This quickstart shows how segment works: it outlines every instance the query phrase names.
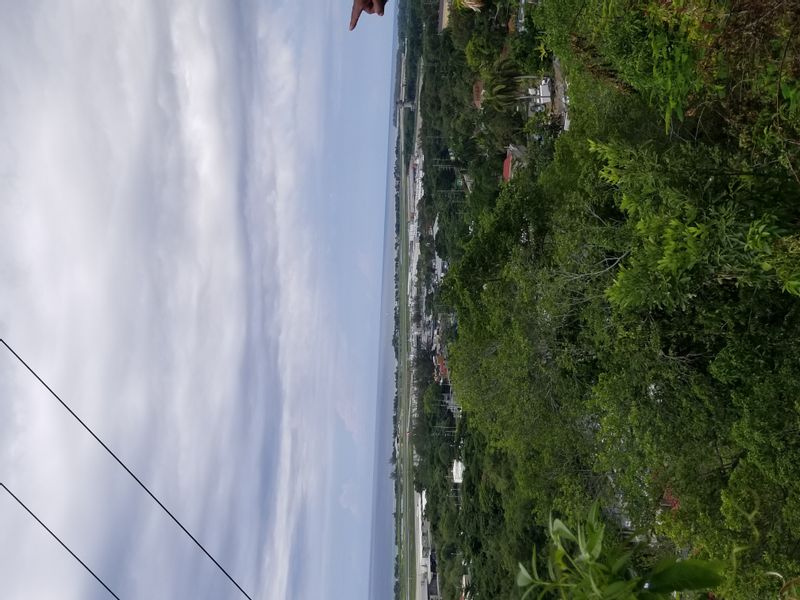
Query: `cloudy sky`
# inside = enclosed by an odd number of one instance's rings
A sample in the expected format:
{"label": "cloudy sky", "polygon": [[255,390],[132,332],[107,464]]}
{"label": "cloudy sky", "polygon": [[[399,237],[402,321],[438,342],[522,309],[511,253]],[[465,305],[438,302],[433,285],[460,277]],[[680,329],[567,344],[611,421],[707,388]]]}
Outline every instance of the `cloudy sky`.
{"label": "cloudy sky", "polygon": [[[255,599],[367,598],[375,463],[379,330],[392,56],[393,19],[367,18],[350,34],[348,0],[25,0],[0,1],[0,333],[158,495]],[[237,591],[4,349],[0,353],[0,478],[124,599],[237,599]],[[0,573],[4,598],[105,599],[109,595],[5,495],[0,496]]]}

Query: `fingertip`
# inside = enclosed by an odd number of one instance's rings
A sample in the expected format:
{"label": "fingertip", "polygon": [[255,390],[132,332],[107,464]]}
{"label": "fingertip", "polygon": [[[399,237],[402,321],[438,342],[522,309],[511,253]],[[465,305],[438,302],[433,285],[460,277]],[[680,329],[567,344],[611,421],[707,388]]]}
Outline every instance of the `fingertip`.
{"label": "fingertip", "polygon": [[350,31],[354,30],[356,27],[363,8],[362,4],[358,0],[354,0],[353,7],[351,13],[350,28],[349,26]]}

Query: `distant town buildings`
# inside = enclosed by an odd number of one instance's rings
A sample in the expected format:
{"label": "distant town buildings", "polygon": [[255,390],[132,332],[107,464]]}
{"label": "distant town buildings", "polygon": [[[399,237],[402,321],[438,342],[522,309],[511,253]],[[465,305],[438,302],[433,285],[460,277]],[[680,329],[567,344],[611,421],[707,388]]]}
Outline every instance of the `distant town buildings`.
{"label": "distant town buildings", "polygon": [[425,517],[426,499],[426,491],[424,490],[420,493],[414,492],[415,504],[416,548],[417,597],[421,600],[440,600],[440,594],[435,555],[433,548],[430,521]]}

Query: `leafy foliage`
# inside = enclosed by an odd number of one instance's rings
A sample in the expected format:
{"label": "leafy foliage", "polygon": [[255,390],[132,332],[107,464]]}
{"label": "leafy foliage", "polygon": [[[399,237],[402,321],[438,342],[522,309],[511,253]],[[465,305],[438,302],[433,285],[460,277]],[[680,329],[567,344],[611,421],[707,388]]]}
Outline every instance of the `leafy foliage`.
{"label": "leafy foliage", "polygon": [[628,549],[618,544],[609,546],[605,536],[605,526],[599,516],[598,505],[594,504],[585,520],[578,524],[574,534],[563,521],[551,517],[548,530],[550,547],[546,562],[547,576],[540,576],[535,548],[529,569],[520,562],[516,580],[519,587],[527,588],[522,598],[535,597],[542,598],[556,596],[563,599],[582,600],[656,600],[670,598],[674,592],[712,588],[721,583],[720,565],[695,559],[677,560],[666,557],[644,574],[639,574],[633,566],[633,555],[636,548]]}

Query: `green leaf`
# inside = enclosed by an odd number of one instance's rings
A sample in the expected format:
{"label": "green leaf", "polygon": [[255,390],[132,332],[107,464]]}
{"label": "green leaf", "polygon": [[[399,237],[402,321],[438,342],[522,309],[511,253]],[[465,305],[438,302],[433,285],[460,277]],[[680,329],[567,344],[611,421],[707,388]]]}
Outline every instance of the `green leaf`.
{"label": "green leaf", "polygon": [[604,534],[604,525],[600,525],[590,531],[588,538],[587,550],[592,559],[596,561],[599,557],[601,553]]}
{"label": "green leaf", "polygon": [[551,526],[551,534],[556,537],[560,537],[562,536],[574,542],[577,541],[575,536],[560,519],[555,519]]}
{"label": "green leaf", "polygon": [[535,590],[535,588],[534,587],[530,587],[523,595],[521,599],[522,600],[526,600],[530,594],[534,592]]}
{"label": "green leaf", "polygon": [[599,522],[599,506],[597,501],[594,501],[591,506],[587,517],[587,522],[593,526],[596,526]]}
{"label": "green leaf", "polygon": [[516,579],[517,586],[522,587],[526,587],[532,585],[534,582],[534,580],[529,573],[522,563],[519,563],[519,567]]}
{"label": "green leaf", "polygon": [[554,565],[557,559],[556,551],[551,552],[550,560],[547,561],[548,574],[551,581],[556,581],[556,575]]}
{"label": "green leaf", "polygon": [[616,574],[620,572],[630,561],[633,552],[627,552],[618,557],[614,562],[611,567],[611,573]]}
{"label": "green leaf", "polygon": [[540,579],[538,572],[537,562],[536,549],[535,544],[532,551],[531,566],[531,571],[533,572],[533,576],[538,580]]}
{"label": "green leaf", "polygon": [[578,524],[577,531],[578,545],[580,553],[579,560],[584,560],[588,558],[589,554],[587,548],[586,538],[585,534],[585,530],[582,524]]}
{"label": "green leaf", "polygon": [[646,589],[655,593],[667,593],[676,591],[712,588],[720,584],[723,579],[720,574],[720,566],[716,563],[695,559],[689,559],[670,564],[666,563],[663,567],[659,567],[647,578]]}

